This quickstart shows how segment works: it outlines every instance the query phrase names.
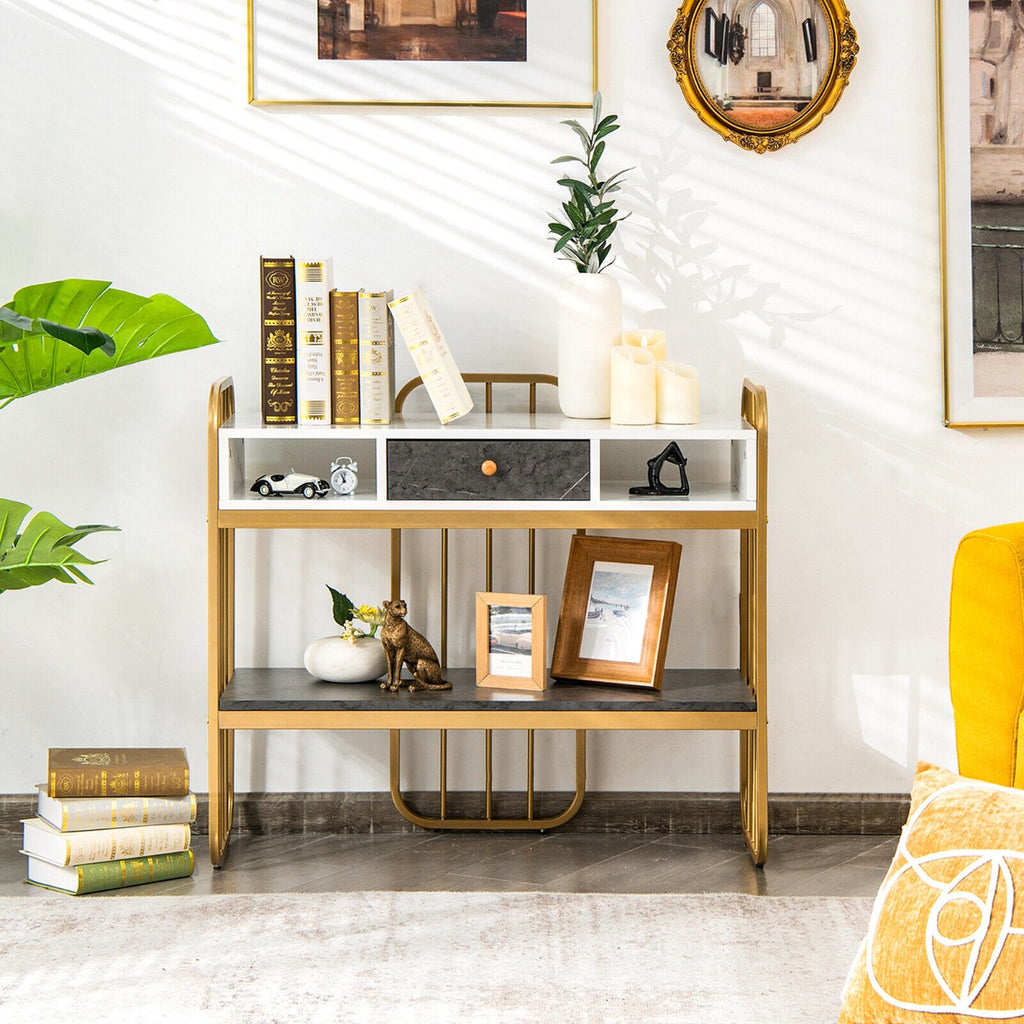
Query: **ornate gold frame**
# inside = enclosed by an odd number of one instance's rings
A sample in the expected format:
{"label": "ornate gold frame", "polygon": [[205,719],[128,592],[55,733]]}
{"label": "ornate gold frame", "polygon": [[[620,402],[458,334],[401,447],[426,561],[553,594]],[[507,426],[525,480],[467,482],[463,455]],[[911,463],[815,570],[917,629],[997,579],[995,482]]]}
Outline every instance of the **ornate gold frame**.
{"label": "ornate gold frame", "polygon": [[760,153],[776,151],[813,130],[835,106],[848,83],[859,50],[856,33],[843,0],[818,0],[828,28],[830,48],[829,66],[815,97],[793,120],[774,128],[756,129],[731,119],[708,92],[697,70],[697,60],[707,0],[684,0],[678,11],[667,44],[677,80],[683,95],[702,121],[728,141],[750,151]]}

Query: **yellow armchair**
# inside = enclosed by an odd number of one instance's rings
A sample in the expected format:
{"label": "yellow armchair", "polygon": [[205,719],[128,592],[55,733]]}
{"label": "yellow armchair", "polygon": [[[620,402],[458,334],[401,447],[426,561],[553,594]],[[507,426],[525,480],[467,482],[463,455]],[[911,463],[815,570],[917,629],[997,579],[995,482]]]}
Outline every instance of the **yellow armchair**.
{"label": "yellow armchair", "polygon": [[1024,788],[1024,523],[1014,523],[970,532],[959,543],[953,566],[950,605],[949,648],[950,687],[953,706],[960,774],[1002,785]]}

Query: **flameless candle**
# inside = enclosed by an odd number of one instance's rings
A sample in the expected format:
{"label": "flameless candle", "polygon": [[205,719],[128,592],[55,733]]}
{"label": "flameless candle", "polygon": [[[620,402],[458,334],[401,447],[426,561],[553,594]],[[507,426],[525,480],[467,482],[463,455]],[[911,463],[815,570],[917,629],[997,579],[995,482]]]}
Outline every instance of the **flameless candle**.
{"label": "flameless candle", "polygon": [[656,361],[662,361],[666,359],[666,332],[659,330],[638,330],[622,332],[622,344],[643,348],[652,352]]}
{"label": "flameless candle", "polygon": [[652,424],[656,419],[655,358],[649,350],[629,345],[619,345],[611,349],[611,421],[617,424]]}
{"label": "flameless candle", "polygon": [[656,369],[657,422],[687,424],[699,422],[699,375],[694,367],[679,362],[658,362]]}

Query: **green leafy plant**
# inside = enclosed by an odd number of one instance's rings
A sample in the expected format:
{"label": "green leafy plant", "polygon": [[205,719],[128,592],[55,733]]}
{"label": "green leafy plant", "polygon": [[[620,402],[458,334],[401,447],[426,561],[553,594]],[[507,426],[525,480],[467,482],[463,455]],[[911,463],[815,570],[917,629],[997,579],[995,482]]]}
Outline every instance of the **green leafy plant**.
{"label": "green leafy plant", "polygon": [[617,116],[613,114],[602,116],[602,96],[597,92],[594,97],[592,111],[592,125],[589,131],[574,119],[562,121],[580,138],[584,156],[567,155],[556,158],[552,164],[579,163],[586,173],[580,177],[564,176],[557,183],[569,190],[569,197],[562,205],[563,218],[553,214],[549,225],[550,237],[554,239],[554,252],[561,258],[574,262],[579,273],[599,273],[615,261],[610,258],[612,237],[618,224],[629,215],[620,213],[610,196],[620,190],[623,181],[631,168],[619,171],[606,178],[600,178],[599,165],[605,150],[607,137],[620,127]]}
{"label": "green leafy plant", "polygon": [[[341,637],[354,643],[359,638],[376,636],[377,630],[384,620],[384,613],[382,607],[365,604],[357,607],[346,595],[328,585],[326,586],[332,596],[334,620],[342,627]],[[358,621],[370,627],[369,632],[356,625]]]}
{"label": "green leafy plant", "polygon": [[0,497],[0,592],[27,588],[54,580],[65,583],[92,582],[79,566],[100,564],[74,549],[73,545],[89,534],[118,528],[100,525],[70,527],[49,512],[37,512],[28,520],[29,505]]}
{"label": "green leafy plant", "polygon": [[[201,316],[168,295],[158,294],[148,298],[112,288],[109,282],[71,279],[25,287],[0,309],[0,410],[18,398],[133,363],[214,343],[216,339]],[[28,520],[29,505],[0,497],[0,593],[54,581],[92,583],[79,566],[99,564],[73,548],[78,541],[93,533],[118,529],[102,525],[70,527],[49,512],[37,512]]]}
{"label": "green leafy plant", "polygon": [[113,288],[109,282],[73,279],[26,287],[17,292],[11,301],[0,309],[0,409],[18,398],[126,365],[211,344],[217,341],[200,315],[169,295],[157,294],[148,298]]}

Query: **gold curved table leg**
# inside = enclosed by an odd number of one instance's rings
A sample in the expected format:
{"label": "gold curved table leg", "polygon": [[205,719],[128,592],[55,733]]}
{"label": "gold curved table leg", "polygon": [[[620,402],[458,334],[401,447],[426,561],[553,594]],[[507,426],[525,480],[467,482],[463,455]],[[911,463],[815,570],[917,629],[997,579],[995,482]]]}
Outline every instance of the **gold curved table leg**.
{"label": "gold curved table leg", "polygon": [[492,813],[491,777],[488,771],[486,798],[486,816],[482,818],[452,818],[447,816],[446,759],[446,737],[442,737],[441,796],[441,814],[436,817],[421,815],[409,806],[401,791],[400,771],[401,765],[401,730],[390,730],[390,791],[395,807],[404,818],[413,824],[423,828],[455,830],[534,830],[541,831],[557,827],[572,819],[582,806],[586,789],[586,730],[575,730],[576,743],[575,791],[569,804],[560,814],[539,818],[534,816],[533,795],[533,753],[532,730],[529,742],[527,816],[523,818],[495,818]]}
{"label": "gold curved table leg", "polygon": [[763,866],[767,858],[768,839],[767,764],[766,742],[756,729],[740,732],[740,788],[741,822],[754,865]]}

